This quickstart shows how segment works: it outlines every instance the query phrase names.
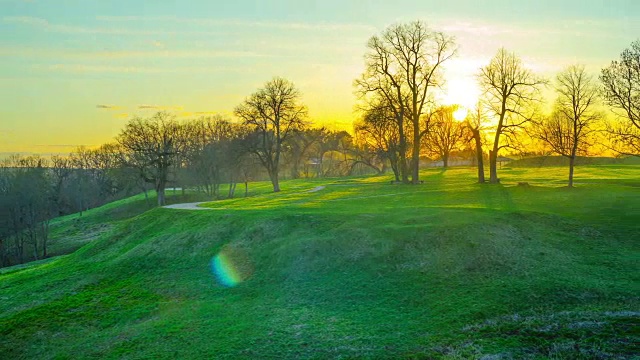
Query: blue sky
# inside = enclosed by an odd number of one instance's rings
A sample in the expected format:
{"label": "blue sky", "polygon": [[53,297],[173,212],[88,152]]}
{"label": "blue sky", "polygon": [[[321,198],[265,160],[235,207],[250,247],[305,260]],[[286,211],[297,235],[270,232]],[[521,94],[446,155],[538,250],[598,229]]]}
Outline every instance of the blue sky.
{"label": "blue sky", "polygon": [[473,76],[501,46],[518,53],[533,70],[551,78],[564,67],[573,63],[582,63],[595,74],[640,36],[640,1],[631,1],[390,1],[184,1],[0,0],[0,151],[66,152],[78,145],[98,145],[113,138],[131,115],[147,115],[159,109],[171,110],[182,116],[196,116],[209,113],[230,113],[235,105],[273,76],[283,76],[295,82],[303,93],[312,119],[339,127],[348,127],[354,118],[352,82],[362,71],[366,40],[392,23],[424,19],[433,28],[455,36],[460,47],[459,56],[450,63],[445,74],[450,84],[442,96],[448,102],[470,102],[477,93]]}

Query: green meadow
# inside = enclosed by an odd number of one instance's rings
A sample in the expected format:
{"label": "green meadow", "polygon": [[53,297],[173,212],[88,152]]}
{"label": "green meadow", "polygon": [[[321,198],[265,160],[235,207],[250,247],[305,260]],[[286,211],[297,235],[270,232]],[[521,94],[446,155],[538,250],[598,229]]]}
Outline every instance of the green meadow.
{"label": "green meadow", "polygon": [[[58,257],[0,271],[0,359],[173,359],[177,358],[244,359],[388,359],[635,359],[640,353],[640,165],[584,165],[576,168],[575,189],[567,188],[565,167],[513,167],[500,170],[501,185],[476,184],[474,168],[432,169],[422,171],[423,185],[392,185],[390,176],[282,181],[282,193],[272,193],[269,182],[250,184],[250,196],[205,203],[207,210],[195,211],[158,208],[149,210],[142,195],[52,221],[52,250]],[[224,286],[212,261],[220,253],[225,254],[225,269],[234,286]],[[198,194],[167,193],[173,203],[203,200]]]}

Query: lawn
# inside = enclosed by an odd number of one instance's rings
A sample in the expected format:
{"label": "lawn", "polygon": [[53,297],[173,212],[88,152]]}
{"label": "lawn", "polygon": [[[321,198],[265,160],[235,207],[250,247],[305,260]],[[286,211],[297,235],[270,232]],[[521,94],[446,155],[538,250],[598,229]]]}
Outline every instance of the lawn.
{"label": "lawn", "polygon": [[46,359],[83,358],[256,358],[277,359],[286,358],[545,359],[549,358],[630,359],[639,354],[640,289],[640,165],[578,166],[575,189],[566,188],[566,168],[502,168],[500,185],[474,184],[474,168],[424,170],[424,185],[390,185],[391,176],[283,181],[281,194],[270,193],[268,183],[252,184],[250,197],[205,203],[206,211],[139,208],[141,196],[86,213],[86,224],[105,227],[80,243],[73,237],[84,230],[73,225],[77,215],[55,221],[58,246],[64,250],[66,241],[82,246],[71,254],[0,273],[0,357]]}

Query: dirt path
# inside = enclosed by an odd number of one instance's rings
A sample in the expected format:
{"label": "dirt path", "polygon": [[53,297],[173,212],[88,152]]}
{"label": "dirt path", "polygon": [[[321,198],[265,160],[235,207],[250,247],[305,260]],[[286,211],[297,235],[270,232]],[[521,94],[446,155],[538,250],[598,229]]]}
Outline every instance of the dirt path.
{"label": "dirt path", "polygon": [[162,207],[165,208],[171,209],[190,210],[213,210],[210,208],[200,207],[197,205],[202,204],[207,202],[194,202],[192,203],[185,203],[175,204],[164,206]]}
{"label": "dirt path", "polygon": [[[212,208],[208,208],[197,206],[199,205],[208,202],[194,202],[192,203],[185,203],[175,204],[163,206],[163,208],[173,209],[186,210],[213,210]],[[318,186],[305,192],[312,193],[317,192],[322,190],[325,189],[325,186]]]}

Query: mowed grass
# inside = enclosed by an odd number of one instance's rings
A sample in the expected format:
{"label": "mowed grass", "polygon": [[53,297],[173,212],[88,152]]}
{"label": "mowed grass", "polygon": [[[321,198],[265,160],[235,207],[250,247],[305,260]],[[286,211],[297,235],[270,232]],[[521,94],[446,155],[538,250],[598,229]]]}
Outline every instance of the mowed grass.
{"label": "mowed grass", "polygon": [[[72,254],[0,274],[0,358],[248,358],[289,358],[544,359],[548,358],[631,359],[639,353],[640,167],[614,165],[577,167],[575,189],[566,189],[565,168],[501,169],[502,185],[475,185],[474,168],[423,171],[424,185],[390,185],[391,176],[338,179],[284,181],[281,194],[269,193],[269,183],[253,184],[250,197],[208,203],[209,211],[154,209],[128,219],[104,219],[112,226]],[[233,249],[235,265],[251,276],[231,289],[219,284],[211,269],[211,259],[223,249]]]}

